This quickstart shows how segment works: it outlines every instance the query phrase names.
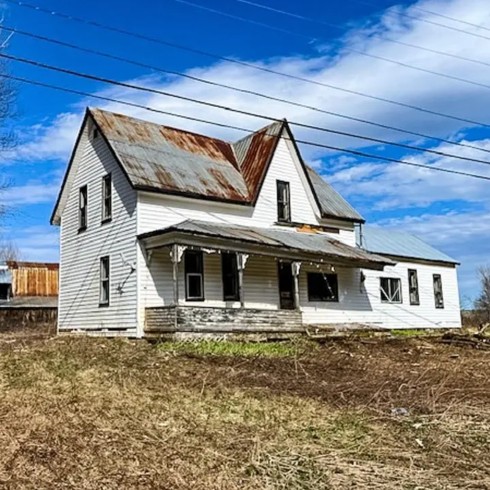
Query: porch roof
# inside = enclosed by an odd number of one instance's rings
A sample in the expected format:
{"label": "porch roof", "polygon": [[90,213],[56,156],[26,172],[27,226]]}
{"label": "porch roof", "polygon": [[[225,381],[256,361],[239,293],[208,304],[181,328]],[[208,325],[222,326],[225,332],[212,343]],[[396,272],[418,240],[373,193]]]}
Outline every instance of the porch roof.
{"label": "porch roof", "polygon": [[137,236],[145,245],[147,249],[157,248],[174,244],[221,248],[248,253],[261,253],[279,257],[352,266],[381,270],[387,265],[394,265],[394,262],[386,258],[346,244],[330,237],[323,233],[285,230],[274,228],[260,228],[192,220],[187,220],[177,224]]}

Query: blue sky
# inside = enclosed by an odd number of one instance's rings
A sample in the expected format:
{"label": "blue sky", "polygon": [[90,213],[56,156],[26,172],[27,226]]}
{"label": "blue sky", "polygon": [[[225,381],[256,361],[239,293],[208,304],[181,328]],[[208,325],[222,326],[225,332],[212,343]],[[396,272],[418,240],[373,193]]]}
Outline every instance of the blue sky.
{"label": "blue sky", "polygon": [[[130,2],[103,1],[65,2],[58,0],[31,0],[35,5],[209,52],[310,79],[490,124],[490,88],[451,80],[362,55],[359,51],[483,84],[488,82],[490,71],[490,6],[486,0],[425,0],[401,3],[385,0],[320,2],[316,0],[257,0],[263,4],[317,19],[316,23],[261,9],[243,0],[191,0],[198,4],[250,20],[245,22],[199,9],[185,2],[173,0]],[[461,261],[460,278],[463,301],[477,293],[476,267],[490,263],[490,183],[304,146],[303,154],[370,222],[412,232]],[[490,150],[489,127],[471,125],[264,72],[96,28],[32,10],[3,1],[4,25],[156,66],[303,103],[315,107],[476,146]],[[0,195],[0,201],[10,205],[13,213],[1,225],[2,239],[16,242],[25,260],[58,260],[58,230],[49,225],[49,218],[85,106],[97,106],[228,139],[239,138],[243,134],[139,110],[19,83],[16,126],[20,144],[12,154],[0,156],[0,172],[13,186]],[[8,40],[7,53],[102,76],[203,99],[275,117],[426,147],[490,161],[490,154],[412,136],[218,88],[61,47],[16,34]],[[265,121],[155,95],[139,93],[11,62],[8,69],[15,75],[202,118],[252,128],[262,127]],[[390,147],[293,127],[296,137],[311,141],[490,176],[488,166]],[[479,60],[473,63],[404,46],[398,43],[414,44]],[[484,37],[478,37],[435,26],[429,22],[443,23]],[[478,28],[428,13],[435,12],[483,27]],[[258,26],[252,22],[265,23],[277,29]]]}

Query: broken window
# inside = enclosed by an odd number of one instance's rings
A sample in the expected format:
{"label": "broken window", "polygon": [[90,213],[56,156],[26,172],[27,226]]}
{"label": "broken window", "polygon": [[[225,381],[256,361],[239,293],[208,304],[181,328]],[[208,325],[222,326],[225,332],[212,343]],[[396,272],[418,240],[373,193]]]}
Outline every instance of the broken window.
{"label": "broken window", "polygon": [[278,222],[291,222],[290,194],[290,188],[288,182],[277,180],[277,202]]}
{"label": "broken window", "polygon": [[440,309],[444,308],[444,302],[442,286],[442,279],[440,274],[433,274],[433,286],[434,290],[435,306],[436,308]]}
{"label": "broken window", "polygon": [[107,174],[109,175],[104,176],[102,182],[102,221],[104,222],[110,220],[112,215],[112,181],[111,174]]}
{"label": "broken window", "polygon": [[410,305],[420,305],[419,297],[419,293],[418,280],[417,270],[409,269],[408,272],[409,294],[410,298]]}
{"label": "broken window", "polygon": [[319,301],[338,302],[338,279],[336,274],[312,273],[307,273],[308,295],[308,300],[311,302]]}
{"label": "broken window", "polygon": [[79,191],[79,231],[84,231],[87,227],[87,219],[88,189],[86,185],[81,187]]}
{"label": "broken window", "polygon": [[203,280],[203,255],[201,251],[197,251],[187,250],[185,253],[185,274],[186,296],[186,300],[193,301],[204,301]]}
{"label": "broken window", "polygon": [[228,252],[228,253],[221,253],[222,269],[223,297],[225,301],[238,301],[239,299],[238,275],[237,258],[236,253]]}
{"label": "broken window", "polygon": [[99,302],[100,306],[109,306],[110,298],[110,261],[109,256],[105,256],[100,258],[100,298]]}
{"label": "broken window", "polygon": [[381,302],[388,303],[402,303],[401,283],[401,279],[397,278],[391,278],[381,277],[380,280],[380,286]]}

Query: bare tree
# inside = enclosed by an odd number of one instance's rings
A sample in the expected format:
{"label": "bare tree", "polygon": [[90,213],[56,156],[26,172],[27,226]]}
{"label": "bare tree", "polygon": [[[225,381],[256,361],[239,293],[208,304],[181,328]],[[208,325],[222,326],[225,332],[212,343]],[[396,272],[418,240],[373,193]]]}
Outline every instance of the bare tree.
{"label": "bare tree", "polygon": [[0,243],[0,263],[10,261],[17,261],[21,260],[21,255],[19,250],[17,246],[11,241],[4,241]]}
{"label": "bare tree", "polygon": [[479,271],[481,290],[479,297],[475,300],[475,309],[480,327],[482,331],[490,326],[490,266],[480,267]]}

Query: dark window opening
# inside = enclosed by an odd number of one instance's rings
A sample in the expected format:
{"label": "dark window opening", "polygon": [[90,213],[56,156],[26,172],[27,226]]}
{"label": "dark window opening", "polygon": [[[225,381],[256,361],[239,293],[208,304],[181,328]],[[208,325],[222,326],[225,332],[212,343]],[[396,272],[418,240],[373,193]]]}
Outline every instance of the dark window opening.
{"label": "dark window opening", "polygon": [[388,303],[402,303],[401,283],[401,279],[397,278],[380,278],[380,286],[381,302]]}
{"label": "dark window opening", "polygon": [[94,128],[92,134],[93,139],[97,139],[99,135],[99,130],[96,128]]}
{"label": "dark window opening", "polygon": [[203,255],[201,251],[191,251],[189,250],[185,252],[185,274],[186,296],[186,300],[193,301],[204,301],[203,278]]}
{"label": "dark window opening", "polygon": [[102,306],[108,306],[110,301],[110,261],[108,256],[100,258],[100,295],[99,304]]}
{"label": "dark window opening", "polygon": [[444,302],[442,286],[442,279],[440,274],[433,274],[433,285],[434,289],[435,305],[436,308],[440,309],[444,308]]}
{"label": "dark window opening", "polygon": [[237,264],[237,257],[236,253],[221,253],[222,269],[223,297],[225,301],[239,301],[238,269]]}
{"label": "dark window opening", "polygon": [[1,283],[0,286],[0,300],[6,300],[8,301],[11,297],[11,284],[9,283]]}
{"label": "dark window opening", "polygon": [[87,219],[88,197],[88,189],[86,185],[81,187],[79,191],[79,231],[86,230],[87,226]]}
{"label": "dark window opening", "polygon": [[410,305],[420,305],[419,295],[418,278],[417,271],[409,268],[408,273],[409,292],[410,300]]}
{"label": "dark window opening", "polygon": [[277,180],[277,204],[278,222],[290,222],[291,220],[290,190],[290,187],[288,182]]}
{"label": "dark window opening", "polygon": [[308,295],[308,300],[311,302],[321,301],[332,302],[338,302],[338,278],[336,274],[312,273],[307,273]]}
{"label": "dark window opening", "polygon": [[111,173],[103,177],[102,186],[102,221],[109,221],[112,216],[112,182]]}

